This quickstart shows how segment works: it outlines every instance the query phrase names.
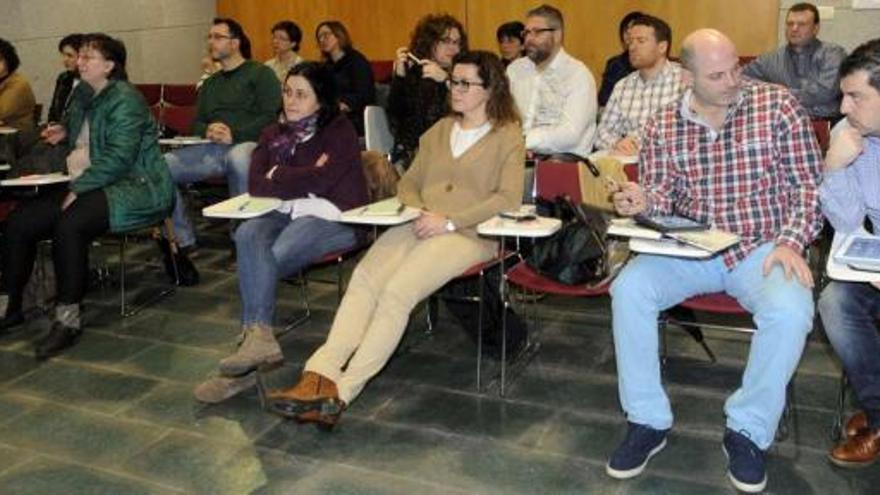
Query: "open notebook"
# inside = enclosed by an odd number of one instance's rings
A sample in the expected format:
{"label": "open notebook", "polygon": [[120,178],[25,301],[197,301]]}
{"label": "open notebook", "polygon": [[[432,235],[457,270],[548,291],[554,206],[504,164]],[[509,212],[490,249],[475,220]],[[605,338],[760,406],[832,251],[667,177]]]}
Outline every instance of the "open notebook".
{"label": "open notebook", "polygon": [[[614,218],[609,226],[608,235],[628,237],[639,240],[635,244],[631,243],[631,248],[637,251],[658,254],[667,254],[675,256],[704,257],[720,252],[740,242],[740,237],[736,234],[716,229],[711,229],[700,231],[672,232],[664,234],[652,229],[639,225],[631,218]],[[686,245],[689,249],[680,249],[680,244]]]}

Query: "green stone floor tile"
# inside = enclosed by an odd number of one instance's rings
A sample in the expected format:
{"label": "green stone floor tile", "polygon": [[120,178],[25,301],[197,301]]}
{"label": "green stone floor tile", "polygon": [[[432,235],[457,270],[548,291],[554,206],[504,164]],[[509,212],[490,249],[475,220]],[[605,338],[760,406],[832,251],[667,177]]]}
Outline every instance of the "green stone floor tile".
{"label": "green stone floor tile", "polygon": [[119,463],[131,456],[136,454],[147,444],[159,438],[163,431],[161,427],[128,421],[47,403],[19,416],[0,428],[0,438],[8,444],[38,452],[43,452],[78,462],[86,460],[100,466]]}

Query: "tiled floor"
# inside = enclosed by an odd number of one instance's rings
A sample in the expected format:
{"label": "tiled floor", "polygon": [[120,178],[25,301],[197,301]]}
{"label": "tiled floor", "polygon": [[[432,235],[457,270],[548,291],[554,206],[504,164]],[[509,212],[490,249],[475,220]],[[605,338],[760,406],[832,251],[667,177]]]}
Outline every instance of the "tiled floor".
{"label": "tiled floor", "polygon": [[[543,348],[504,399],[474,392],[475,349],[464,333],[443,310],[434,337],[394,359],[345,414],[340,425],[330,434],[261,412],[255,390],[217,406],[201,406],[191,398],[192,386],[215,369],[217,360],[231,350],[237,335],[238,296],[234,274],[225,270],[226,252],[204,248],[198,261],[204,281],[126,320],[117,315],[115,288],[94,291],[88,299],[87,330],[78,347],[42,365],[33,360],[30,342],[45,328],[45,320],[33,322],[25,331],[0,340],[0,493],[126,494],[145,493],[349,493],[353,494],[474,493],[733,493],[725,478],[725,459],[720,447],[723,398],[737,386],[748,343],[738,336],[714,332],[708,339],[721,362],[709,365],[701,349],[678,329],[670,330],[670,359],[665,379],[678,419],[667,447],[640,478],[622,483],[604,475],[605,460],[622,435],[623,419],[619,411],[607,301],[543,300]],[[769,460],[769,492],[799,494],[878,493],[880,465],[854,472],[835,469],[825,460],[840,370],[825,344],[814,338],[798,370],[795,389],[795,427],[791,437],[775,446]],[[287,364],[266,379],[278,385],[292,381],[306,356],[322,341],[334,312],[334,290],[312,283],[313,317],[283,340]],[[282,317],[299,309],[298,289],[284,285],[279,296]],[[154,277],[147,273],[134,281],[143,287]],[[413,325],[408,338],[417,336],[422,326]]]}

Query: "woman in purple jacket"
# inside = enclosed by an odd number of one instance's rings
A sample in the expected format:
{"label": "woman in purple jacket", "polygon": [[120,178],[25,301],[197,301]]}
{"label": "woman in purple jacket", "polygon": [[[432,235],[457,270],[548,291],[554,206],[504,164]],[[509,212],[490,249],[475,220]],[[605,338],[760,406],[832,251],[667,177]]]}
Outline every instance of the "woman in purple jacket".
{"label": "woman in purple jacket", "polygon": [[254,385],[256,367],[282,360],[281,349],[274,337],[272,327],[275,309],[275,291],[279,278],[296,274],[328,253],[352,247],[358,242],[356,228],[336,221],[340,212],[366,204],[368,200],[367,186],[362,168],[357,134],[351,122],[339,111],[337,91],[332,72],[324,66],[314,63],[303,63],[290,70],[283,84],[283,112],[279,122],[264,129],[251,161],[248,186],[251,196],[280,198],[284,202],[277,210],[242,223],[235,233],[239,287],[242,300],[242,341],[236,352],[220,361],[219,374],[196,387],[194,396],[202,402],[220,402]]}

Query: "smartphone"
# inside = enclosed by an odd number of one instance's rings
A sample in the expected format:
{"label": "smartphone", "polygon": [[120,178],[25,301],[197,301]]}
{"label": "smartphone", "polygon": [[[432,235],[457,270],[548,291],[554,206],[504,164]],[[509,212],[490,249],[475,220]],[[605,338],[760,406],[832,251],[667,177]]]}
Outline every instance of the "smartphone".
{"label": "smartphone", "polygon": [[640,215],[636,215],[635,220],[637,223],[653,229],[663,233],[675,232],[707,230],[710,226],[690,218],[676,215],[658,215],[654,216]]}
{"label": "smartphone", "polygon": [[421,60],[410,52],[406,52],[406,56],[414,62],[420,65],[422,62],[422,60]]}

